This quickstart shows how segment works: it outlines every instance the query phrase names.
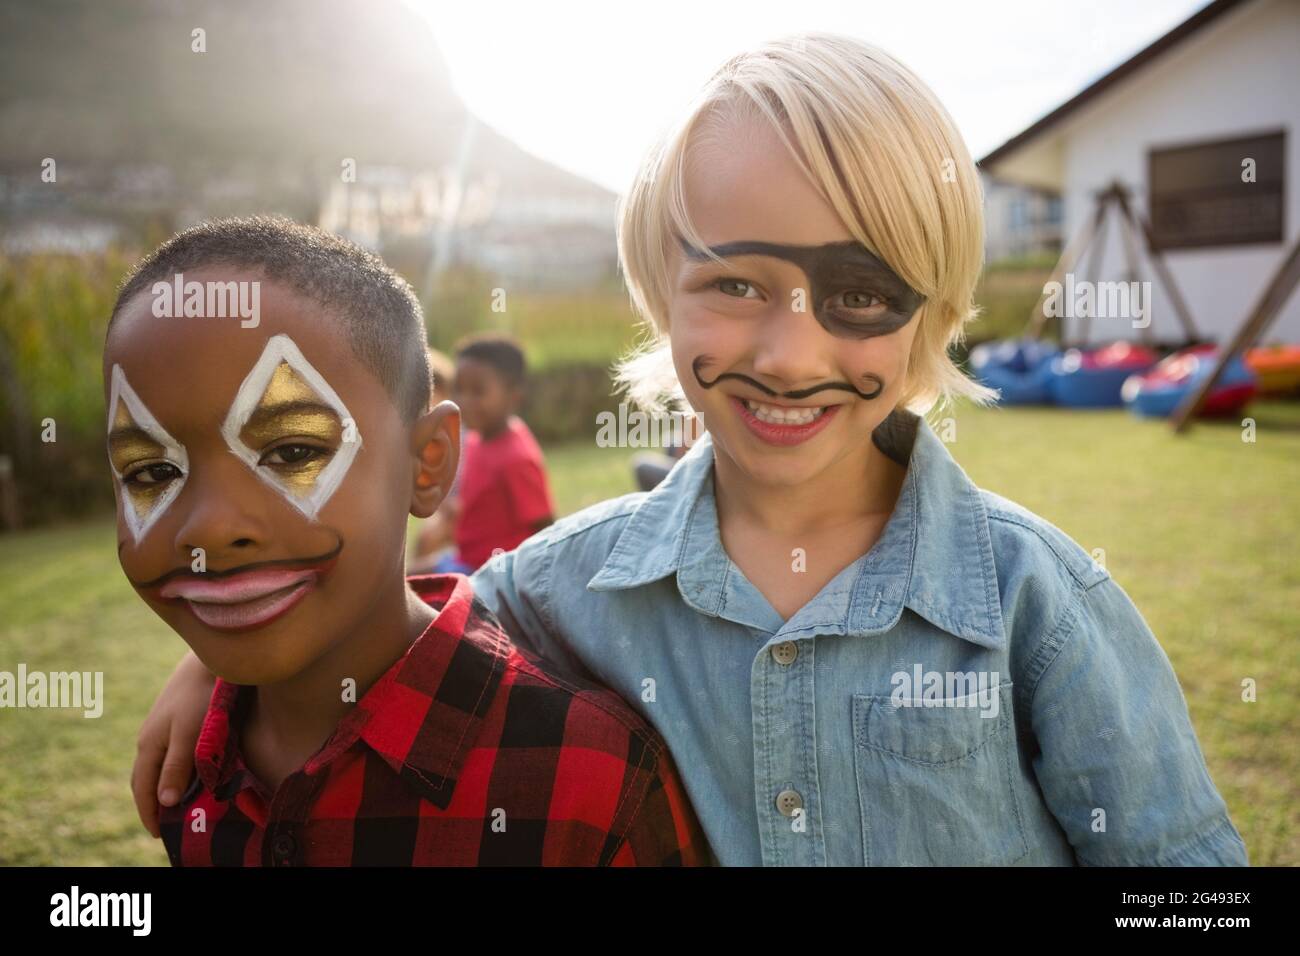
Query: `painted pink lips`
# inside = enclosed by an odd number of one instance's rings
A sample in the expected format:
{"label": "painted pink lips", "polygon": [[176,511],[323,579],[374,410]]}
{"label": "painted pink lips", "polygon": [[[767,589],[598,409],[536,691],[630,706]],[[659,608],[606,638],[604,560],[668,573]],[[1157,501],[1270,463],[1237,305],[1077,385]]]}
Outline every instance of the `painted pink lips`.
{"label": "painted pink lips", "polygon": [[272,569],[245,572],[225,578],[183,577],[168,582],[160,589],[159,596],[165,600],[181,600],[201,623],[218,630],[243,630],[264,625],[288,612],[316,585],[319,575],[318,569]]}

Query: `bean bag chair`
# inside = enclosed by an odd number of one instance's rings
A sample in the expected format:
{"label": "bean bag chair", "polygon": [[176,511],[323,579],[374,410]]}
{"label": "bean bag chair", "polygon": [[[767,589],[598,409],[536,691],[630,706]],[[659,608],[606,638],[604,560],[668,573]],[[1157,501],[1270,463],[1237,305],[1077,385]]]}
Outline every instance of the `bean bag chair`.
{"label": "bean bag chair", "polygon": [[1119,407],[1123,404],[1121,390],[1125,381],[1133,374],[1143,372],[1155,365],[1159,357],[1155,352],[1144,347],[1125,342],[1117,342],[1106,346],[1088,350],[1070,349],[1052,361],[1048,387],[1053,400],[1064,407],[1077,408]]}
{"label": "bean bag chair", "polygon": [[[1218,349],[1211,344],[1184,349],[1168,356],[1147,372],[1131,376],[1123,385],[1122,394],[1125,405],[1135,414],[1142,417],[1168,417],[1195,388],[1210,374],[1218,357]],[[1255,394],[1257,389],[1256,377],[1238,355],[1230,362],[1198,412],[1198,417],[1219,417],[1237,415]]]}
{"label": "bean bag chair", "polygon": [[1300,344],[1264,346],[1248,349],[1245,354],[1245,364],[1257,376],[1258,394],[1285,395],[1300,391]]}
{"label": "bean bag chair", "polygon": [[1022,339],[981,344],[971,351],[970,363],[977,381],[986,386],[1001,390],[1000,405],[1043,404],[1050,402],[1047,384],[1050,373],[1050,361],[1061,353],[1054,345],[1031,339]]}

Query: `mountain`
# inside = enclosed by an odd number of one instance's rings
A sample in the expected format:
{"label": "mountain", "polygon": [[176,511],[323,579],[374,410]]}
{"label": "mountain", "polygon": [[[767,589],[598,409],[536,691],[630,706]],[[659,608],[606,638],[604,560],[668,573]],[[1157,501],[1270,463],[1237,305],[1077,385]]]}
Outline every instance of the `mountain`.
{"label": "mountain", "polygon": [[[74,216],[99,222],[147,219],[171,226],[214,214],[276,210],[314,220],[337,182],[344,159],[355,160],[362,185],[368,170],[400,170],[399,179],[434,173],[453,177],[459,189],[485,182],[496,209],[549,209],[563,221],[565,204],[587,210],[578,217],[591,222],[591,209],[609,209],[612,236],[612,193],[523,151],[507,138],[475,121],[456,94],[434,36],[436,28],[413,3],[386,0],[0,0],[0,220],[9,231],[36,217]],[[40,166],[46,156],[57,160],[59,190],[41,189]],[[194,51],[198,29],[206,52]]]}

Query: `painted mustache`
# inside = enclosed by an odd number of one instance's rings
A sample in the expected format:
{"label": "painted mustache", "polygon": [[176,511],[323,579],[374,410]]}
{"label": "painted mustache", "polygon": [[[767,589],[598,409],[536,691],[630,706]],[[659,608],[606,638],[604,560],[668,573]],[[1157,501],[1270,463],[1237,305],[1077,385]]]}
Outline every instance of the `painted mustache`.
{"label": "painted mustache", "polygon": [[780,392],[770,388],[757,380],[741,373],[733,372],[722,373],[710,381],[705,380],[700,371],[713,363],[710,356],[698,356],[692,363],[692,370],[698,384],[705,389],[710,389],[722,381],[730,379],[742,382],[770,397],[778,397],[794,400],[802,400],[824,391],[845,391],[865,400],[875,399],[883,392],[885,385],[883,379],[872,373],[864,373],[863,380],[872,384],[875,388],[870,392],[865,392],[847,382],[831,382],[803,389]]}
{"label": "painted mustache", "polygon": [[[176,568],[150,581],[138,582],[128,578],[129,583],[138,590],[155,590],[160,592],[170,583],[182,579],[208,586],[216,582],[241,577],[246,581],[260,576],[268,578],[279,572],[290,572],[309,569],[324,573],[334,562],[344,546],[341,536],[336,546],[329,551],[315,557],[283,559],[251,563],[224,570],[195,573],[187,566]],[[192,589],[178,587],[171,589],[178,591]]]}

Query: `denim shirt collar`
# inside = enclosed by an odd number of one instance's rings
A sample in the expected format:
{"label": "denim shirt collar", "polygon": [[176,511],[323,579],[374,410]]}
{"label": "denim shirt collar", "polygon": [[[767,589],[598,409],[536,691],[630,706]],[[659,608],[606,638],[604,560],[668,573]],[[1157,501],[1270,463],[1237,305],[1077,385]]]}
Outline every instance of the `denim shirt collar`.
{"label": "denim shirt collar", "polygon": [[586,585],[591,591],[637,588],[675,573],[682,598],[697,611],[793,637],[801,632],[861,636],[883,633],[896,625],[905,607],[953,635],[994,650],[1006,644],[986,508],[977,489],[922,417],[897,408],[872,435],[881,450],[908,468],[898,501],[881,535],[870,551],[836,576],[815,598],[785,624],[732,564],[722,547],[713,495],[713,446],[706,433],[632,513],[602,568]]}

